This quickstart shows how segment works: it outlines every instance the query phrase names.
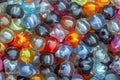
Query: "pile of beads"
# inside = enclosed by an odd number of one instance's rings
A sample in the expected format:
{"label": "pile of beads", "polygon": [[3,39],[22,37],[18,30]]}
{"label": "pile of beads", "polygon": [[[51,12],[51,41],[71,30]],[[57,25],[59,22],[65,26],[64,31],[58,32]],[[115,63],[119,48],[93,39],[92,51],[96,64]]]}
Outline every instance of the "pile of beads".
{"label": "pile of beads", "polygon": [[120,80],[120,0],[0,0],[0,80]]}

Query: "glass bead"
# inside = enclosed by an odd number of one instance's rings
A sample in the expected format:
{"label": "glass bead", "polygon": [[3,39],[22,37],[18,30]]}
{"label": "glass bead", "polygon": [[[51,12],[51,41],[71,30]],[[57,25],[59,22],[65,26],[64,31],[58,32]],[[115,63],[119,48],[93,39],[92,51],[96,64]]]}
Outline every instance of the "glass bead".
{"label": "glass bead", "polygon": [[29,37],[31,45],[32,49],[36,50],[37,51],[42,51],[44,49],[46,42],[46,40],[44,38],[37,35],[33,35],[29,36],[30,38]]}
{"label": "glass bead", "polygon": [[4,68],[4,65],[2,59],[0,57],[0,70],[1,72]]}
{"label": "glass bead", "polygon": [[3,80],[3,75],[4,74],[0,73],[0,80]]}
{"label": "glass bead", "polygon": [[10,4],[12,5],[7,5],[6,10],[7,13],[13,18],[22,18],[24,16],[24,12],[20,5],[16,4]]}
{"label": "glass bead", "polygon": [[50,33],[50,36],[54,37],[60,41],[58,42],[63,42],[63,41],[65,37],[68,33],[68,31],[64,29],[61,25],[62,24],[55,24],[55,26]]}
{"label": "glass bead", "polygon": [[65,42],[68,46],[69,45],[73,47],[77,47],[78,46],[81,39],[82,39],[81,35],[80,35],[74,30],[70,31],[69,33],[65,38]]}
{"label": "glass bead", "polygon": [[60,21],[60,17],[53,12],[50,12],[46,18],[45,21],[45,23],[50,24],[50,25],[55,23],[59,23]]}
{"label": "glass bead", "polygon": [[82,6],[88,1],[86,0],[71,0],[71,1],[76,3]]}
{"label": "glass bead", "polygon": [[75,74],[73,75],[71,80],[83,80],[83,77],[82,76],[78,74]]}
{"label": "glass bead", "polygon": [[28,80],[30,79],[22,76],[17,76],[17,80]]}
{"label": "glass bead", "polygon": [[114,38],[111,42],[110,46],[114,52],[120,52],[120,43],[119,45],[120,41],[120,36],[118,36]]}
{"label": "glass bead", "polygon": [[35,30],[36,34],[40,36],[45,37],[49,36],[49,31],[46,26],[42,25],[37,25],[35,28]]}
{"label": "glass bead", "polygon": [[13,40],[14,36],[14,32],[10,29],[9,28],[5,28],[1,30],[0,33],[0,41],[4,43],[9,43]]}
{"label": "glass bead", "polygon": [[45,80],[43,75],[39,74],[35,74],[31,76],[30,80]]}
{"label": "glass bead", "polygon": [[90,47],[94,47],[98,45],[99,41],[98,37],[95,33],[89,32],[91,33],[86,34],[83,40],[86,45]]}
{"label": "glass bead", "polygon": [[90,29],[90,25],[86,19],[78,19],[76,23],[75,30],[80,34],[86,34]]}
{"label": "glass bead", "polygon": [[105,18],[109,20],[114,18],[117,11],[116,7],[114,6],[107,5],[103,7],[102,12],[102,13],[105,17]]}
{"label": "glass bead", "polygon": [[114,36],[113,35],[108,29],[107,25],[104,26],[104,27],[97,31],[96,32],[99,37],[100,40],[105,44],[109,44],[113,38]]}
{"label": "glass bead", "polygon": [[14,30],[12,31],[20,32],[25,31],[25,27],[24,27],[22,19],[12,19],[11,24],[9,27],[10,27],[10,29]]}
{"label": "glass bead", "polygon": [[101,7],[106,6],[104,5],[109,5],[110,4],[110,0],[95,0],[96,3]]}
{"label": "glass bead", "polygon": [[20,61],[21,59],[23,62],[27,62],[28,63],[33,61],[35,53],[34,55],[34,53],[30,48],[26,47],[27,48],[22,48],[19,54]]}
{"label": "glass bead", "polygon": [[111,0],[112,5],[113,5],[118,8],[120,8],[120,0]]}
{"label": "glass bead", "polygon": [[4,79],[7,80],[16,80],[16,77],[13,75],[9,75]]}
{"label": "glass bead", "polygon": [[7,14],[0,14],[0,27],[2,28],[9,27],[11,23],[11,17]]}
{"label": "glass bead", "polygon": [[100,6],[97,4],[93,2],[87,2],[84,6],[83,4],[83,9],[84,13],[88,15],[89,16],[91,16],[97,14],[100,10]]}
{"label": "glass bead", "polygon": [[2,2],[4,3],[0,3],[0,13],[6,13],[6,6],[8,5],[7,2]]}
{"label": "glass bead", "polygon": [[120,20],[120,9],[118,9],[116,14],[116,18]]}
{"label": "glass bead", "polygon": [[30,3],[34,2],[36,0],[25,0],[25,2]]}
{"label": "glass bead", "polygon": [[114,19],[113,19],[108,22],[107,23],[108,30],[113,34],[119,34],[120,28],[120,20],[116,18]]}
{"label": "glass bead", "polygon": [[34,69],[32,65],[31,64],[22,62],[23,63],[18,64],[18,72],[20,76],[26,77],[30,77],[33,73]]}
{"label": "glass bead", "polygon": [[6,47],[1,41],[0,44],[0,56],[4,54],[1,53],[5,51],[4,50],[6,49]]}
{"label": "glass bead", "polygon": [[60,46],[58,50],[55,55],[57,57],[62,58],[68,60],[69,60],[70,54],[71,56],[72,50],[73,50],[71,46],[66,45],[62,44],[60,44]]}
{"label": "glass bead", "polygon": [[70,10],[69,9],[71,16],[72,16],[78,19],[79,18],[82,16],[82,11],[83,13],[82,7],[80,6],[76,3],[71,3]]}
{"label": "glass bead", "polygon": [[6,55],[8,59],[13,60],[14,60],[18,59],[19,49],[18,48],[13,46],[10,46],[6,48],[5,51],[5,55]]}
{"label": "glass bead", "polygon": [[53,53],[53,54],[58,50],[60,42],[55,38],[53,37],[49,37],[46,39],[46,43],[45,47],[41,52],[41,53],[48,52]]}
{"label": "glass bead", "polygon": [[106,21],[104,15],[100,14],[97,14],[93,15],[90,19],[90,23],[92,28],[96,30],[99,30],[100,29],[105,25]]}
{"label": "glass bead", "polygon": [[56,74],[52,73],[49,73],[45,75],[45,80],[57,80],[57,78]]}
{"label": "glass bead", "polygon": [[18,62],[16,61],[11,61],[7,59],[5,59],[3,63],[4,63],[5,73],[8,74],[17,74],[17,71],[18,67],[17,69]]}
{"label": "glass bead", "polygon": [[89,53],[90,53],[92,49],[90,47],[86,46],[84,42],[82,40],[77,47],[73,49],[73,52],[77,55],[79,55],[81,59],[85,59]]}
{"label": "glass bead", "polygon": [[66,62],[62,62],[60,65],[59,74],[65,76],[69,76],[73,75],[75,70],[74,67],[73,63],[68,61],[64,61]]}
{"label": "glass bead", "polygon": [[7,2],[7,0],[1,0],[0,3]]}
{"label": "glass bead", "polygon": [[33,28],[37,26],[37,25],[41,23],[41,19],[42,19],[39,15],[31,13],[30,13],[26,15],[25,16],[23,22],[25,27],[28,28]]}
{"label": "glass bead", "polygon": [[20,4],[22,4],[21,0],[7,0],[7,3],[8,5],[13,4],[11,5],[16,4],[22,5]]}
{"label": "glass bead", "polygon": [[54,64],[55,58],[53,54],[49,53],[45,53],[40,55],[40,59],[41,65],[49,66]]}
{"label": "glass bead", "polygon": [[64,16],[63,18],[62,16],[61,22],[60,22],[64,29],[69,30],[70,30],[75,27],[75,25],[76,21],[74,17],[68,16]]}

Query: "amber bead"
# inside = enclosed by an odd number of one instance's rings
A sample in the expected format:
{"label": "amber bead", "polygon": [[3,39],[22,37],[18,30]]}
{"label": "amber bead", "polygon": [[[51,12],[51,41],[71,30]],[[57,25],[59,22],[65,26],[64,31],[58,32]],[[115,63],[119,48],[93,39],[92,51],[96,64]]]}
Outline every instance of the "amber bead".
{"label": "amber bead", "polygon": [[110,0],[95,0],[97,4],[101,7],[106,6],[104,5],[109,5],[110,4]]}
{"label": "amber bead", "polygon": [[65,37],[65,42],[68,46],[69,45],[73,47],[77,47],[78,46],[80,41],[82,38],[82,36],[78,34],[75,30],[71,30],[69,34]]}
{"label": "amber bead", "polygon": [[11,23],[11,17],[7,14],[0,14],[0,27],[2,28],[9,27]]}
{"label": "amber bead", "polygon": [[24,0],[28,3],[31,3],[35,1],[36,0]]}
{"label": "amber bead", "polygon": [[6,48],[6,47],[1,41],[0,44],[0,56],[4,54],[3,53]]}
{"label": "amber bead", "polygon": [[91,2],[87,2],[83,7],[83,9],[84,13],[90,16],[91,16],[99,12],[100,8],[99,5],[95,4],[97,3]]}
{"label": "amber bead", "polygon": [[20,61],[21,60],[24,62],[32,62],[34,58],[35,53],[28,47],[26,48],[22,48],[19,54]]}
{"label": "amber bead", "polygon": [[31,80],[45,80],[43,75],[39,74],[35,74],[31,76],[30,79]]}
{"label": "amber bead", "polygon": [[37,50],[35,51],[40,51],[44,49],[46,42],[46,40],[42,37],[35,35],[31,35],[29,39],[30,39],[30,41],[32,49]]}
{"label": "amber bead", "polygon": [[61,20],[61,22],[60,22],[64,29],[69,30],[75,27],[75,25],[76,21],[74,17],[68,16],[64,16]]}

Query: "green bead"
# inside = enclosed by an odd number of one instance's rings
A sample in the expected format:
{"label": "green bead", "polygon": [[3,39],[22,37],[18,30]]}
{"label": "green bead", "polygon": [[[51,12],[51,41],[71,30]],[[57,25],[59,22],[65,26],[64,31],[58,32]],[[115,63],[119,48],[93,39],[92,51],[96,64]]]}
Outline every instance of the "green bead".
{"label": "green bead", "polygon": [[88,0],[72,0],[72,2],[74,2],[78,4],[79,5],[83,6],[87,1]]}

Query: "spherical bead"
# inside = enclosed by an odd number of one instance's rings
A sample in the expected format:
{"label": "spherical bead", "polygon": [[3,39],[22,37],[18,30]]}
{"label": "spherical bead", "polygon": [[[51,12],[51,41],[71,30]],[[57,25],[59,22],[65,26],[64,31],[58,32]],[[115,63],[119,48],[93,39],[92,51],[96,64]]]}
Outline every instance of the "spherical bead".
{"label": "spherical bead", "polygon": [[111,3],[118,8],[120,8],[120,0],[111,0]]}
{"label": "spherical bead", "polygon": [[82,6],[88,1],[86,0],[72,0],[72,2],[76,2],[78,4]]}
{"label": "spherical bead", "polygon": [[30,79],[31,80],[45,80],[43,75],[39,74],[35,74],[31,76]]}

